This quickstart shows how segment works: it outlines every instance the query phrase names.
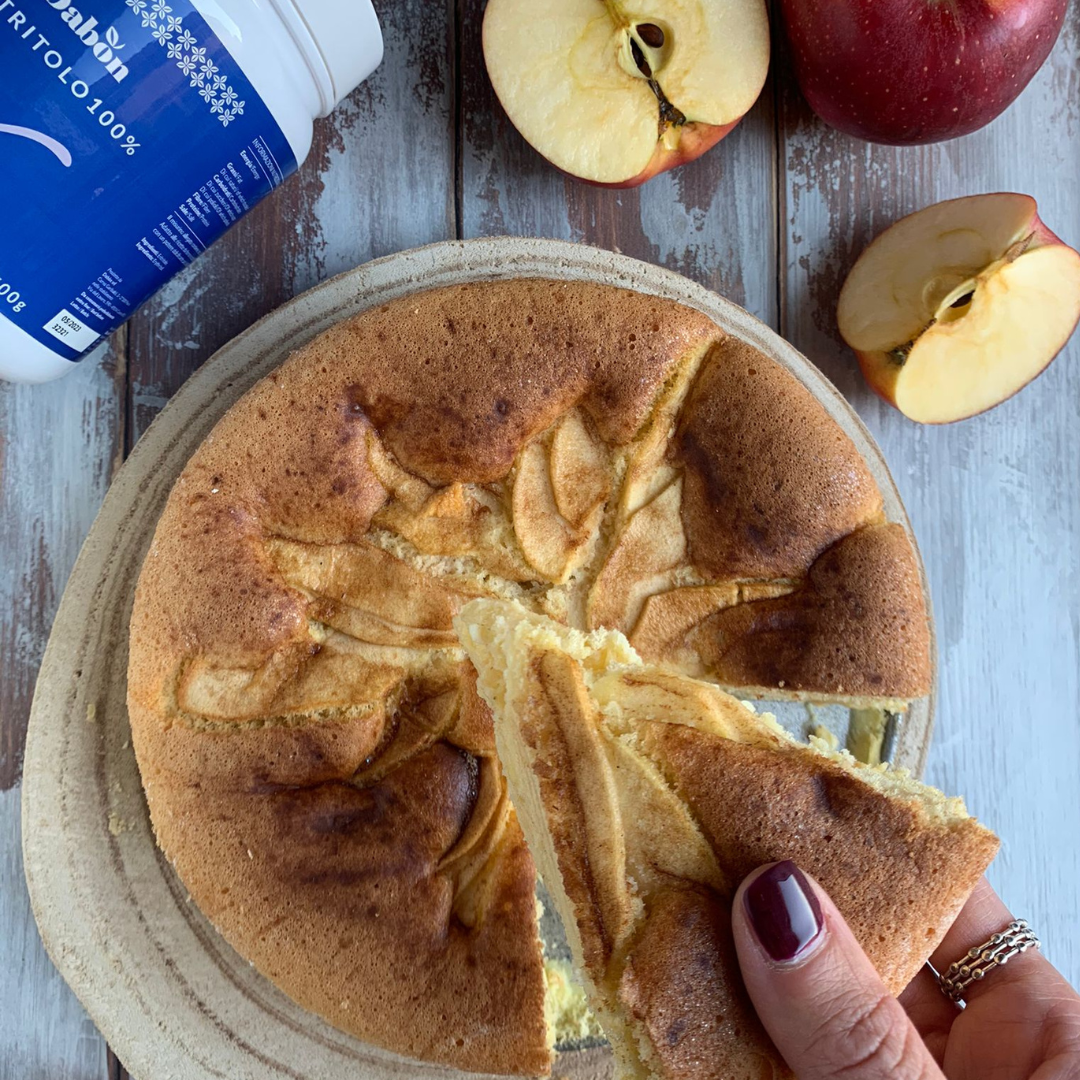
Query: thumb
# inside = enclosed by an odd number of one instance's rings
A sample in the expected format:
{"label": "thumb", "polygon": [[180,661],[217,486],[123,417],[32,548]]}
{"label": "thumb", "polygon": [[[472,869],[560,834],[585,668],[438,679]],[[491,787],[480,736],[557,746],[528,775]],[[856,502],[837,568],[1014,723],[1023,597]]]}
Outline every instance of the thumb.
{"label": "thumb", "polygon": [[789,860],[761,868],[743,881],[734,899],[732,923],[738,957],[746,987],[766,1030],[799,1080],[943,1080],[943,1076],[903,1009],[891,996],[829,897]]}

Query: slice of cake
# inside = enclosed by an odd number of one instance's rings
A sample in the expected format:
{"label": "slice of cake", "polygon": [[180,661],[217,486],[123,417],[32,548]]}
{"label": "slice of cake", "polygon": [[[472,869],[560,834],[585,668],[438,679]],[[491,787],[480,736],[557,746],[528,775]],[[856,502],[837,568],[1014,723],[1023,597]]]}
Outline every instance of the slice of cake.
{"label": "slice of cake", "polygon": [[774,722],[710,684],[642,662],[621,632],[601,630],[585,635],[506,601],[476,600],[463,607],[454,626],[479,673],[478,690],[494,711],[498,753],[531,851],[563,920],[573,956],[625,1077],[760,1079],[790,1075],[753,1012],[740,978],[730,928],[730,901],[742,877],[763,863],[791,858],[826,887],[893,993],[903,988],[932,952],[997,850],[997,838],[968,815],[961,800],[947,797],[900,771],[866,766],[818,741],[803,746]]}

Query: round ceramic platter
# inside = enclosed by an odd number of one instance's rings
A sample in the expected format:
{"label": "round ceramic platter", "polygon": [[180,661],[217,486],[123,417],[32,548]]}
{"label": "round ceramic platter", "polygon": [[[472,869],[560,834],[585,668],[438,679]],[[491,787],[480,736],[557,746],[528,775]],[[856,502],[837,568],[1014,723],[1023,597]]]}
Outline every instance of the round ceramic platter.
{"label": "round ceramic platter", "polygon": [[[294,1004],[237,955],[201,916],[154,842],[133,751],[125,705],[128,623],[137,576],[167,495],[185,463],[225,410],[250,386],[322,330],[371,306],[429,287],[520,276],[560,278],[617,285],[662,296],[699,309],[788,368],[808,387],[857,445],[880,486],[889,519],[907,524],[906,514],[880,451],[849,404],[808,360],[747,312],[677,274],[612,253],[558,241],[503,238],[438,244],[386,257],[327,281],[273,312],[220,350],[176,394],[146,432],[113,482],[67,585],[41,667],[26,746],[22,809],[25,867],[34,912],[48,953],[135,1080],[308,1080],[463,1076],[453,1070],[399,1058],[343,1034]],[[919,772],[929,743],[933,697],[918,702],[890,733],[890,758]],[[557,1074],[584,1078],[611,1074],[610,1053],[603,1048],[560,1055]]]}

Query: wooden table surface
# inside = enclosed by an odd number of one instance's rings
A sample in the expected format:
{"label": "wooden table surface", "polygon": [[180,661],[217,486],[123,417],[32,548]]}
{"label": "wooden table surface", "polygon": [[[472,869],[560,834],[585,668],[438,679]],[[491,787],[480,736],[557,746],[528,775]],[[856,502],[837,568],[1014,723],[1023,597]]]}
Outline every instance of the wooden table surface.
{"label": "wooden table surface", "polygon": [[838,337],[834,316],[838,290],[852,261],[873,236],[901,215],[945,197],[1011,189],[1036,196],[1042,217],[1063,239],[1080,244],[1080,5],[1073,3],[1054,54],[1015,105],[987,129],[948,144],[902,149],[866,145],[826,128],[811,115],[790,78],[783,47],[776,48],[771,81],[743,124],[704,158],[633,191],[609,191],[578,184],[553,170],[520,139],[494,101],[479,50],[483,0],[376,0],[387,40],[383,67],[317,129],[312,153],[300,172],[170,285],[65,380],[41,388],[0,384],[0,1080],[105,1080],[126,1075],[46,957],[38,938],[22,879],[19,832],[22,747],[36,672],[65,580],[112,476],[150,420],[188,376],[222,344],[297,292],[374,257],[446,238],[509,234],[563,238],[613,249],[678,270],[743,305],[794,343],[833,380],[866,421],[892,466],[928,566],[939,635],[941,686],[927,779],[967,802],[1004,840],[990,877],[1017,914],[1030,918],[1054,963],[1080,985],[1080,940],[1076,923],[1080,844],[1080,334],[1033,386],[986,415],[942,429],[916,426],[872,396]]}

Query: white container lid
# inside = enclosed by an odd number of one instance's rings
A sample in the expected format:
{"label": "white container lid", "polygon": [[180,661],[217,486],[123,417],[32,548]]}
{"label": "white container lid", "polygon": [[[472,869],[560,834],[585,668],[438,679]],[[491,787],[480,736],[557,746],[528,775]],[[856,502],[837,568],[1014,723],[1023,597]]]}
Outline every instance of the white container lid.
{"label": "white container lid", "polygon": [[383,40],[378,18],[370,0],[271,0],[301,51],[319,90],[322,117],[328,114],[380,65],[383,55]]}

